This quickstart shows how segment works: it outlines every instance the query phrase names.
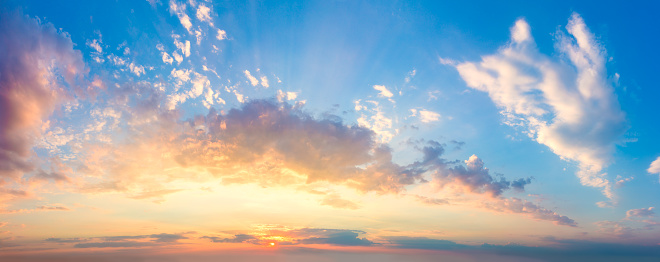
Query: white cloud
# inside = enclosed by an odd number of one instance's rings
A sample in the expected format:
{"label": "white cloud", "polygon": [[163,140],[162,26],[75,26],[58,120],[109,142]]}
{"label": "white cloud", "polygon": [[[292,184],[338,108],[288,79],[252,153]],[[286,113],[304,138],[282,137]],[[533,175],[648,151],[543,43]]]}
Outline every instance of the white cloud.
{"label": "white cloud", "polygon": [[174,60],[170,55],[169,57],[169,54],[165,52],[162,52],[162,58],[163,62],[168,64],[172,64]]}
{"label": "white cloud", "polygon": [[439,113],[434,112],[426,110],[420,110],[419,113],[419,115],[421,122],[426,123],[428,123],[438,121],[441,116]]}
{"label": "white cloud", "polygon": [[244,73],[246,77],[250,82],[252,86],[255,86],[259,84],[259,82],[257,78],[251,75],[251,73],[247,70],[245,70]]}
{"label": "white cloud", "polygon": [[385,86],[381,85],[374,85],[373,88],[378,91],[380,91],[379,96],[390,98],[393,96],[393,92],[392,94]]}
{"label": "white cloud", "polygon": [[109,61],[111,61],[114,65],[121,66],[125,65],[127,61],[113,54],[110,54],[108,57]]}
{"label": "white cloud", "polygon": [[409,72],[405,79],[405,83],[409,83],[416,74],[416,69],[414,69],[410,72]]}
{"label": "white cloud", "polygon": [[259,79],[261,79],[261,85],[266,88],[270,87],[269,86],[268,80],[266,76],[263,76]]}
{"label": "white cloud", "polygon": [[611,183],[601,171],[608,163],[616,145],[627,128],[625,116],[621,110],[613,89],[609,84],[605,64],[605,50],[596,41],[594,36],[588,29],[579,15],[573,13],[566,28],[570,36],[560,32],[557,41],[557,49],[564,54],[568,61],[561,61],[540,53],[531,35],[529,25],[521,18],[511,29],[511,42],[493,55],[483,56],[481,63],[466,62],[457,64],[456,68],[469,87],[488,93],[493,102],[502,109],[502,113],[507,119],[505,123],[524,127],[527,134],[538,142],[549,147],[552,151],[563,159],[576,161],[579,165],[578,177],[583,185],[602,188],[603,192],[608,198],[612,198]]}
{"label": "white cloud", "polygon": [[228,39],[227,36],[226,32],[224,30],[220,29],[218,29],[217,34],[217,39],[219,40],[223,40]]}
{"label": "white cloud", "polygon": [[233,90],[234,93],[237,99],[240,103],[244,103],[245,102],[244,95],[240,94],[237,90]]}
{"label": "white cloud", "polygon": [[649,173],[654,174],[660,174],[660,157],[659,157],[654,161],[653,161],[647,170]]}
{"label": "white cloud", "polygon": [[90,47],[94,49],[97,53],[102,54],[103,52],[103,50],[101,46],[100,47],[100,42],[95,39],[91,41],[88,40],[86,44]]}
{"label": "white cloud", "polygon": [[183,57],[180,55],[175,51],[172,55],[173,55],[175,61],[176,59],[177,63],[178,64],[179,64],[183,61]]}
{"label": "white cloud", "polygon": [[192,24],[190,18],[185,12],[186,8],[186,4],[177,5],[176,1],[172,0],[170,2],[170,12],[176,14],[184,28],[191,34],[192,34],[191,27],[192,29]]}
{"label": "white cloud", "polygon": [[213,24],[212,20],[210,16],[210,8],[204,5],[205,4],[200,4],[196,12],[196,16],[198,20],[209,23],[210,26],[213,26]]}
{"label": "white cloud", "polygon": [[184,44],[184,42],[180,42],[177,38],[179,36],[175,35],[174,43],[177,48],[181,50],[182,54],[186,56],[184,57],[189,57],[190,55],[190,41],[186,40]]}
{"label": "white cloud", "polygon": [[647,172],[651,173],[652,174],[659,174],[660,176],[660,157],[659,157],[654,161],[652,162],[647,170]]}
{"label": "white cloud", "polygon": [[386,117],[384,113],[377,103],[374,103],[375,107],[373,108],[369,108],[366,106],[359,104],[359,101],[356,101],[356,108],[365,109],[370,116],[362,114],[357,120],[359,126],[368,128],[375,132],[378,138],[381,143],[388,143],[394,136],[396,130],[392,130],[393,122],[391,118]]}
{"label": "white cloud", "polygon": [[143,74],[145,74],[145,70],[143,66],[137,65],[135,65],[132,61],[129,65],[129,67],[130,71],[134,73],[135,75],[139,76]]}
{"label": "white cloud", "polygon": [[298,94],[295,92],[283,92],[282,90],[278,90],[277,93],[277,99],[279,102],[283,102],[285,99],[288,100],[294,100],[296,99]]}
{"label": "white cloud", "polygon": [[444,65],[456,66],[458,63],[454,60],[446,58],[438,57],[440,63]]}
{"label": "white cloud", "polygon": [[186,69],[182,69],[178,70],[173,69],[170,75],[178,81],[177,85],[181,85],[183,82],[187,82],[190,81],[190,75],[191,71]]}

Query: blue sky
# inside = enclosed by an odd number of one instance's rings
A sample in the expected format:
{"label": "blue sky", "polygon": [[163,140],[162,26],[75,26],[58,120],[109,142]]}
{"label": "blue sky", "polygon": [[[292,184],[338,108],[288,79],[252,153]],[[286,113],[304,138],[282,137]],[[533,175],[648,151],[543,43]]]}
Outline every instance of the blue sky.
{"label": "blue sky", "polygon": [[[74,256],[86,247],[111,252],[126,248],[159,254],[168,247],[242,256],[245,261],[255,258],[245,249],[296,257],[300,249],[325,250],[318,255],[333,261],[346,252],[373,257],[384,253],[394,257],[411,252],[423,262],[431,251],[461,256],[476,250],[485,254],[552,261],[569,245],[573,253],[616,261],[636,252],[650,259],[657,258],[660,167],[660,146],[656,99],[660,96],[653,74],[658,70],[656,2],[583,1],[578,3],[552,1],[492,3],[487,1],[421,2],[395,1],[153,1],[80,2],[6,1],[1,6],[0,100],[2,105],[0,148],[0,253],[48,257],[52,249]],[[612,256],[598,252],[603,249],[621,250]]]}

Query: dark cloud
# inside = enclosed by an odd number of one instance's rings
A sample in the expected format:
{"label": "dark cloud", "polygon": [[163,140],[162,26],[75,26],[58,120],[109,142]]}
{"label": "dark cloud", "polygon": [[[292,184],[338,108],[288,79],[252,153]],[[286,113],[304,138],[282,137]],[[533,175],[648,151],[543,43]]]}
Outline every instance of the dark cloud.
{"label": "dark cloud", "polygon": [[[360,238],[359,234],[365,234],[365,231],[338,229],[308,228],[295,229],[279,228],[272,228],[264,231],[260,232],[259,236],[248,234],[238,234],[233,237],[229,238],[206,236],[200,238],[208,239],[215,243],[248,243],[258,245],[266,245],[272,242],[277,242],[278,245],[320,244],[325,244],[339,246],[371,246],[376,244],[366,238]],[[285,241],[273,240],[273,237],[283,237],[290,240]]]}
{"label": "dark cloud", "polygon": [[654,210],[654,207],[650,207],[648,208],[634,209],[626,211],[627,218],[642,217],[653,217],[655,213],[653,210]]}
{"label": "dark cloud", "polygon": [[546,209],[526,200],[515,198],[511,198],[509,199],[501,199],[498,201],[486,204],[486,208],[501,212],[526,214],[535,219],[551,221],[558,225],[562,225],[576,227],[577,223],[574,220],[559,214],[554,211]]}
{"label": "dark cloud", "polygon": [[[81,238],[48,238],[44,240],[48,242],[65,243],[78,243],[73,246],[76,248],[89,248],[136,247],[154,246],[178,243],[179,240],[188,239],[185,234],[176,234],[163,233],[159,234],[126,236],[111,236],[103,237]],[[91,241],[98,241],[96,242],[89,242]]]}
{"label": "dark cloud", "polygon": [[79,238],[48,238],[44,240],[48,242],[65,243],[76,243],[83,242],[87,241],[87,239]]}
{"label": "dark cloud", "polygon": [[123,241],[121,242],[99,242],[83,243],[79,243],[74,245],[74,248],[113,248],[134,247],[141,247],[154,246],[158,244],[151,242]]}
{"label": "dark cloud", "polygon": [[259,239],[256,237],[252,235],[244,234],[238,234],[231,238],[225,238],[206,236],[200,237],[203,238],[208,239],[215,243],[248,243],[259,244]]}
{"label": "dark cloud", "polygon": [[365,238],[358,238],[359,234],[365,232],[350,230],[324,230],[321,237],[311,237],[299,240],[300,243],[305,244],[326,244],[342,246],[370,246],[375,243]]}
{"label": "dark cloud", "polygon": [[40,210],[45,210],[62,211],[68,211],[72,210],[68,208],[63,206],[48,206],[44,205],[46,206],[40,206],[35,209]]}
{"label": "dark cloud", "polygon": [[455,242],[447,240],[443,240],[433,239],[422,237],[414,237],[398,236],[396,237],[391,237],[385,238],[388,242],[398,248],[411,249],[443,250],[453,250],[470,248],[470,246],[455,243]]}
{"label": "dark cloud", "polygon": [[489,257],[495,255],[505,255],[515,257],[527,257],[539,261],[613,261],[655,261],[660,258],[660,246],[654,245],[633,245],[613,243],[595,242],[583,240],[579,240],[565,239],[561,240],[550,237],[543,239],[553,244],[549,246],[528,246],[512,243],[504,245],[483,244],[478,246],[461,244],[449,240],[431,239],[423,237],[413,237],[398,236],[385,238],[393,247],[405,249],[444,250],[449,250],[460,253],[472,254],[477,253],[489,254]]}
{"label": "dark cloud", "polygon": [[525,190],[524,187],[529,184],[531,184],[532,179],[534,178],[530,177],[527,177],[529,178],[520,178],[512,181],[511,183],[511,187],[515,190],[519,192],[523,192]]}

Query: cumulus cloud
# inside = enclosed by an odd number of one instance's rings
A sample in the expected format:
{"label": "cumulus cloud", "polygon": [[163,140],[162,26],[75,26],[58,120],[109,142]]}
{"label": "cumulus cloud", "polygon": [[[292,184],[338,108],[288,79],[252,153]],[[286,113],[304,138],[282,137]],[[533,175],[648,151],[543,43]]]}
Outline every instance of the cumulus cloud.
{"label": "cumulus cloud", "polygon": [[261,79],[261,85],[266,88],[270,87],[269,86],[268,80],[266,76],[263,76],[259,79]]}
{"label": "cumulus cloud", "polygon": [[[200,115],[183,122],[179,122],[167,116],[156,126],[141,129],[144,133],[134,137],[135,144],[122,144],[106,150],[102,155],[96,155],[91,159],[106,159],[103,163],[81,160],[90,171],[105,178],[105,186],[92,188],[107,190],[124,191],[134,196],[144,192],[169,192],[166,184],[157,181],[176,181],[182,179],[194,181],[208,181],[219,178],[225,184],[243,184],[250,183],[268,187],[277,186],[284,187],[306,185],[319,182],[340,185],[362,192],[369,192],[398,194],[405,191],[406,186],[427,182],[428,178],[441,189],[454,189],[459,193],[485,197],[490,201],[499,201],[503,192],[512,188],[522,190],[528,181],[516,181],[517,185],[501,176],[497,178],[490,175],[482,160],[474,156],[462,163],[441,159],[444,152],[443,145],[431,140],[417,147],[422,157],[406,166],[393,162],[391,148],[379,142],[376,134],[368,128],[344,124],[339,117],[315,118],[304,111],[299,106],[267,100],[253,100],[221,114],[212,108],[207,115]],[[359,205],[330,193],[320,200],[322,204],[338,208],[355,209]],[[428,200],[439,205],[443,201]]]}
{"label": "cumulus cloud", "polygon": [[174,43],[176,47],[180,50],[185,57],[189,57],[191,53],[190,54],[190,50],[191,46],[190,41],[186,40],[185,42],[182,42],[178,40],[179,35],[174,35]]}
{"label": "cumulus cloud", "polygon": [[380,92],[379,95],[380,96],[390,98],[393,96],[393,93],[388,90],[385,86],[381,85],[374,85],[373,88],[378,91]]}
{"label": "cumulus cloud", "polygon": [[257,78],[253,76],[252,75],[248,70],[245,70],[244,73],[246,77],[249,81],[252,86],[255,86],[259,84],[259,82]]}
{"label": "cumulus cloud", "polygon": [[73,44],[65,33],[61,33],[50,23],[43,24],[38,20],[15,14],[2,13],[0,20],[0,50],[11,50],[11,52],[0,52],[0,179],[15,179],[22,174],[33,169],[32,164],[27,162],[34,142],[41,135],[43,122],[52,114],[54,110],[64,102],[69,100],[77,94],[82,95],[87,90],[82,87],[85,83],[82,75],[87,72],[80,52],[73,49]]}
{"label": "cumulus cloud", "polygon": [[221,29],[218,29],[216,38],[219,40],[223,40],[228,39],[227,36],[226,31]]}
{"label": "cumulus cloud", "polygon": [[434,122],[439,120],[441,116],[440,114],[432,111],[426,110],[419,110],[419,117],[421,122],[426,123]]}
{"label": "cumulus cloud", "polygon": [[197,9],[196,14],[197,19],[203,22],[205,22],[209,23],[210,26],[213,26],[213,23],[210,14],[211,11],[210,8],[203,4],[200,4]]}
{"label": "cumulus cloud", "polygon": [[659,157],[654,161],[652,162],[647,170],[648,173],[652,174],[656,174],[660,175],[660,157]]}
{"label": "cumulus cloud", "polygon": [[523,20],[518,20],[511,30],[511,40],[509,44],[501,48],[496,54],[483,56],[481,62],[465,62],[456,64],[456,68],[469,87],[488,93],[493,102],[501,108],[507,124],[523,126],[527,134],[538,142],[549,147],[552,151],[563,159],[577,161],[579,168],[578,176],[583,185],[601,188],[603,192],[608,198],[612,198],[611,183],[601,171],[609,162],[616,145],[628,127],[624,114],[621,110],[613,88],[608,81],[605,50],[597,41],[578,14],[573,14],[566,27],[568,35],[559,31],[556,44],[558,50],[566,57],[566,61],[547,56],[539,52],[531,35],[530,26]]}
{"label": "cumulus cloud", "polygon": [[192,23],[190,18],[186,13],[186,4],[177,4],[176,0],[171,0],[169,6],[170,10],[170,14],[171,13],[175,14],[178,17],[180,22],[184,27],[190,34],[194,34],[193,33],[191,29],[192,27]]}
{"label": "cumulus cloud", "polygon": [[297,98],[298,94],[299,93],[293,92],[283,92],[282,90],[278,90],[277,93],[276,97],[279,102],[283,102],[287,100],[294,100]]}

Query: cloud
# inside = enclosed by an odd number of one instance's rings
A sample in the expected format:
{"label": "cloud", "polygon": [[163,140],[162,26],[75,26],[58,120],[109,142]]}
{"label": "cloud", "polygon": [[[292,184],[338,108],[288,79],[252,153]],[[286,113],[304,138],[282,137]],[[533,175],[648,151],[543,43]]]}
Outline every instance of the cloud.
{"label": "cloud", "polygon": [[34,169],[33,163],[27,161],[34,143],[41,135],[43,123],[58,107],[75,96],[87,94],[86,82],[82,77],[87,71],[80,52],[73,49],[73,44],[66,33],[60,33],[53,25],[15,13],[3,13],[0,19],[0,50],[11,50],[11,52],[0,52],[0,180],[7,179],[15,180],[19,176]]}
{"label": "cloud", "polygon": [[[177,234],[162,233],[158,234],[125,236],[110,236],[86,238],[49,238],[45,239],[46,242],[67,243],[77,243],[72,247],[77,248],[110,248],[133,247],[140,247],[157,246],[177,244],[179,240],[190,239],[184,235],[186,234]],[[96,242],[89,242],[91,241],[98,241]]]}
{"label": "cloud", "polygon": [[516,198],[512,198],[508,199],[502,199],[499,201],[485,205],[487,208],[506,213],[511,213],[526,214],[535,219],[542,220],[551,221],[558,225],[570,226],[576,228],[577,224],[574,220],[550,210],[541,207],[531,202]]}
{"label": "cloud", "polygon": [[416,74],[416,69],[413,69],[413,70],[409,72],[407,76],[405,78],[405,83],[409,83]]}
{"label": "cloud", "polygon": [[298,94],[299,93],[293,92],[283,92],[282,90],[278,90],[277,93],[276,97],[279,102],[283,102],[286,100],[294,100],[297,98]]}
{"label": "cloud", "polygon": [[247,70],[245,70],[244,73],[246,77],[249,81],[252,86],[255,86],[259,84],[259,82],[257,78],[251,75],[251,73]]}
{"label": "cloud", "polygon": [[225,30],[219,29],[218,29],[216,38],[219,40],[223,40],[228,39]]}
{"label": "cloud", "polygon": [[415,195],[416,199],[421,202],[428,205],[445,205],[449,204],[449,201],[445,199],[434,198],[423,196]]}
{"label": "cloud", "polygon": [[365,232],[353,230],[342,230],[320,229],[305,229],[295,233],[302,235],[319,235],[319,236],[303,238],[299,242],[303,244],[325,244],[343,246],[370,246],[375,244],[373,242],[365,238],[358,238],[359,234]]}
{"label": "cloud", "polygon": [[387,237],[386,239],[389,243],[394,245],[396,248],[411,249],[441,250],[450,250],[465,249],[471,247],[466,245],[461,244],[448,240],[444,240],[432,239],[424,237],[417,237],[397,236],[392,237]]}
{"label": "cloud", "polygon": [[594,223],[597,227],[598,226],[600,231],[609,234],[622,238],[629,238],[633,236],[633,229],[629,227],[624,225],[623,223],[614,221],[599,221]]}
{"label": "cloud", "polygon": [[143,66],[137,65],[135,65],[132,61],[129,65],[129,67],[130,71],[134,73],[137,77],[138,76],[145,74],[145,70]]}
{"label": "cloud", "polygon": [[[299,106],[267,100],[251,100],[239,107],[220,113],[211,108],[208,114],[195,116],[185,121],[177,121],[174,115],[159,115],[162,119],[140,129],[144,133],[132,135],[131,143],[104,148],[103,154],[95,155],[92,159],[105,159],[102,163],[80,159],[91,173],[103,178],[102,184],[88,186],[89,190],[104,192],[109,190],[124,191],[130,197],[140,196],[146,192],[169,192],[178,180],[207,182],[221,179],[223,184],[255,184],[266,187],[293,187],[318,183],[329,183],[365,192],[400,194],[410,185],[431,182],[440,189],[453,189],[460,193],[484,198],[488,201],[499,201],[503,192],[512,188],[511,182],[503,177],[493,178],[481,159],[474,155],[462,163],[441,159],[445,149],[442,144],[434,141],[423,142],[415,147],[423,155],[411,163],[404,165],[393,162],[392,148],[379,142],[376,134],[368,128],[344,124],[339,117],[326,115],[322,118],[317,118],[307,113]],[[355,209],[357,204],[331,194],[320,200],[323,204],[339,208]],[[517,190],[522,190],[526,184],[525,179],[517,181]],[[559,220],[538,215],[539,219],[554,221]],[[171,181],[169,185],[158,181]],[[547,212],[535,206],[541,212]]]}
{"label": "cloud", "polygon": [[98,53],[102,54],[103,52],[102,47],[100,45],[100,41],[99,43],[97,39],[92,40],[94,41],[87,41],[87,45],[92,48]]}
{"label": "cloud", "polygon": [[270,87],[269,86],[268,80],[266,76],[263,76],[259,79],[261,79],[261,85],[266,88]]}
{"label": "cloud", "polygon": [[656,174],[660,175],[660,157],[659,157],[654,161],[652,162],[647,170],[648,173],[652,174]]}
{"label": "cloud", "polygon": [[541,144],[548,146],[552,151],[563,159],[577,161],[580,169],[577,174],[583,185],[602,188],[603,194],[613,199],[610,182],[601,171],[609,163],[616,144],[620,142],[623,134],[628,128],[624,114],[621,110],[613,88],[609,83],[605,65],[606,59],[605,49],[597,42],[595,36],[589,31],[581,17],[573,13],[566,28],[569,35],[558,31],[556,47],[569,61],[559,60],[540,53],[531,36],[529,24],[521,19],[511,29],[511,42],[492,55],[483,56],[481,62],[469,62],[457,63],[456,68],[469,87],[488,93],[495,104],[501,108],[507,124],[523,126],[527,134]]}
{"label": "cloud", "polygon": [[329,194],[320,201],[321,205],[331,206],[331,207],[343,209],[349,209],[354,210],[359,208],[360,206],[357,204],[351,201],[343,199],[338,195],[336,194]]}
{"label": "cloud", "polygon": [[[387,117],[377,101],[367,101],[363,104],[361,104],[361,100],[355,100],[355,111],[362,111],[360,116],[357,120],[358,124],[362,127],[370,129],[376,133],[378,137],[380,142],[385,143],[389,142],[394,136],[397,131],[391,127],[394,125],[392,119]],[[370,107],[368,104],[374,105]]]}
{"label": "cloud", "polygon": [[174,0],[170,0],[170,6],[169,4],[170,12],[171,13],[176,14],[176,15],[179,19],[180,22],[188,32],[192,35],[193,33],[191,29],[192,27],[192,23],[189,16],[185,13],[186,9],[186,4],[180,4],[180,5]]}
{"label": "cloud", "polygon": [[434,112],[426,110],[419,110],[419,117],[421,121],[421,122],[426,123],[434,122],[439,120],[441,116],[439,113]]}
{"label": "cloud", "polygon": [[189,57],[191,53],[190,50],[191,46],[190,41],[186,40],[185,42],[180,42],[178,39],[179,36],[178,35],[174,35],[174,43],[176,47],[180,50],[185,57]]}
{"label": "cloud", "polygon": [[249,234],[237,234],[229,238],[206,236],[201,237],[201,238],[210,240],[215,243],[247,243],[257,245],[268,245],[271,243],[276,243],[279,245],[297,245],[322,244],[338,246],[371,246],[376,244],[365,238],[360,238],[359,235],[366,232],[358,230],[335,229],[313,228],[299,228],[295,229],[273,225],[266,225]]}
{"label": "cloud", "polygon": [[140,247],[153,246],[157,245],[156,243],[148,242],[125,241],[123,242],[99,242],[83,243],[79,243],[74,245],[74,248],[125,248]]}
{"label": "cloud", "polygon": [[205,4],[200,4],[197,9],[196,14],[197,19],[203,22],[205,22],[209,23],[210,26],[213,26],[213,24],[212,20],[210,16],[210,8],[204,5]]}
{"label": "cloud", "polygon": [[521,192],[524,191],[524,187],[529,184],[531,184],[532,178],[530,177],[528,178],[520,178],[512,181],[511,183],[511,187],[517,191]]}
{"label": "cloud", "polygon": [[68,211],[72,210],[68,208],[63,206],[41,206],[37,207],[37,210],[57,211]]}
{"label": "cloud", "polygon": [[251,243],[258,244],[258,238],[254,236],[245,234],[238,234],[231,238],[224,238],[216,237],[204,236],[200,238],[206,239],[210,239],[212,242],[217,243]]}
{"label": "cloud", "polygon": [[374,85],[373,88],[381,93],[378,94],[380,95],[378,96],[390,98],[394,95],[392,94],[385,86],[381,85]]}
{"label": "cloud", "polygon": [[[494,179],[489,173],[488,168],[485,168],[482,160],[475,155],[472,155],[468,160],[464,160],[466,166],[460,165],[436,173],[433,181],[439,184],[441,187],[458,185],[469,192],[484,194],[494,197],[501,195],[503,191],[508,190],[511,183],[502,177],[498,180]],[[436,148],[432,148],[433,144],[431,147],[427,147],[427,150],[438,150]],[[430,157],[431,157],[429,153],[425,153]]]}
{"label": "cloud", "polygon": [[76,243],[83,242],[87,241],[87,239],[77,238],[48,238],[44,240],[48,242],[63,243]]}
{"label": "cloud", "polygon": [[168,64],[172,64],[174,60],[172,57],[170,57],[168,53],[164,52],[162,52],[162,59],[164,63]]}
{"label": "cloud", "polygon": [[653,212],[654,207],[648,207],[650,208],[634,209],[628,210],[626,213],[626,218],[643,217],[653,217],[655,213],[654,210]]}

